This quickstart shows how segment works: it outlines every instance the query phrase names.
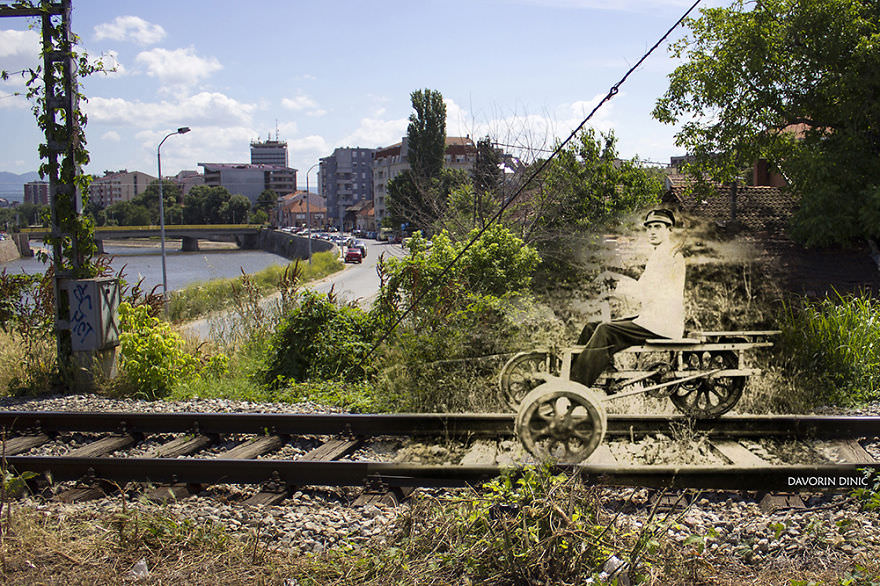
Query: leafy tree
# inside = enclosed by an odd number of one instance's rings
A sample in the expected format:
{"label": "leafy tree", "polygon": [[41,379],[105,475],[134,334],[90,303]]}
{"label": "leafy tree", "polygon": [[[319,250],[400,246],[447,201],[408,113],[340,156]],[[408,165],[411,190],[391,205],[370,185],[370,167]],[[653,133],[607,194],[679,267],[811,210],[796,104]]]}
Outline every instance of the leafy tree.
{"label": "leafy tree", "polygon": [[498,190],[503,179],[503,173],[500,167],[502,160],[500,151],[493,144],[489,136],[487,136],[477,141],[477,148],[476,159],[473,171],[473,182],[475,190],[492,193]]}
{"label": "leafy tree", "polygon": [[[167,179],[162,181],[162,187],[163,203],[166,223],[179,223],[182,215],[181,204],[182,197],[181,190],[177,183]],[[144,191],[131,200],[136,204],[144,205],[150,212],[151,224],[159,225],[159,187],[158,180],[150,183]]]}
{"label": "leafy tree", "polygon": [[272,189],[265,189],[258,197],[254,205],[254,211],[262,210],[267,213],[267,218],[275,208],[277,204],[278,196]]}
{"label": "leafy tree", "polygon": [[[428,321],[438,319],[442,322],[445,315],[479,296],[499,297],[512,292],[522,292],[528,288],[533,273],[540,262],[538,252],[518,238],[502,225],[494,223],[465,251],[465,245],[478,235],[476,229],[465,239],[456,243],[444,231],[433,238],[431,246],[418,231],[407,244],[411,254],[404,258],[382,260],[380,266],[380,292],[377,307],[381,313],[402,311],[411,306],[419,296],[424,296],[418,307]],[[440,274],[458,255],[462,255],[440,281]]]}
{"label": "leafy tree", "polygon": [[489,135],[477,141],[477,154],[472,174],[474,191],[473,206],[473,227],[483,227],[487,218],[492,216],[488,209],[493,207],[493,201],[498,195],[498,191],[501,187],[503,179],[503,173],[500,165],[502,161],[500,151],[494,147]]}
{"label": "leafy tree", "polygon": [[612,131],[597,138],[593,129],[585,129],[553,159],[537,182],[528,189],[529,197],[511,211],[511,222],[518,222],[526,241],[538,247],[545,259],[549,256],[570,257],[570,236],[595,232],[597,228],[628,213],[654,203],[659,196],[663,185],[660,177],[639,167],[638,161],[625,161],[617,158],[616,139]]}
{"label": "leafy tree", "polygon": [[213,224],[234,223],[242,223],[247,221],[247,215],[250,208],[250,202],[246,197],[239,195],[233,196],[225,187],[200,185],[192,188],[184,199],[182,212],[184,224]]}
{"label": "leafy tree", "polygon": [[[880,141],[877,136],[880,123],[880,56],[876,43],[880,32],[880,4],[871,0],[764,0],[755,3],[735,0],[729,8],[703,9],[699,18],[686,21],[691,33],[672,46],[672,56],[686,60],[670,77],[670,86],[656,104],[653,116],[666,123],[684,122],[675,142],[696,156],[690,170],[695,176],[723,182],[737,181],[756,160],[764,158],[781,171],[802,203],[794,219],[794,235],[809,245],[821,245],[880,235]],[[798,133],[789,131],[797,124]]]}
{"label": "leafy tree", "polygon": [[415,228],[428,230],[441,213],[446,198],[441,192],[439,183],[444,166],[446,133],[446,111],[441,92],[434,90],[425,89],[412,92],[411,101],[414,113],[410,115],[407,136],[409,169],[388,182],[388,204],[389,212],[397,224],[410,223]]}
{"label": "leafy tree", "polygon": [[238,224],[242,224],[247,222],[251,206],[250,200],[246,197],[239,194],[235,194],[230,197],[228,201],[221,205],[220,213],[223,223]]}
{"label": "leafy tree", "polygon": [[14,212],[21,224],[25,226],[33,224],[38,225],[40,224],[40,219],[44,214],[44,210],[48,209],[48,206],[44,206],[40,204],[36,204],[29,202],[25,202],[15,207],[9,209]]}
{"label": "leafy tree", "polygon": [[410,115],[407,131],[408,147],[408,157],[412,171],[418,180],[427,180],[438,177],[443,166],[444,162],[446,134],[446,110],[442,95],[438,90],[425,89],[412,92],[411,97],[411,103],[415,112]]}

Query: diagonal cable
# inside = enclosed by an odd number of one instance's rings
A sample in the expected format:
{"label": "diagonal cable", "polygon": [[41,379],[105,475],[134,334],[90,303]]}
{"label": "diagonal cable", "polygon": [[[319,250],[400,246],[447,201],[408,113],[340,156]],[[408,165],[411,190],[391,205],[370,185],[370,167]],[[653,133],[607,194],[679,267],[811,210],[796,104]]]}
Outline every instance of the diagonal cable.
{"label": "diagonal cable", "polygon": [[513,195],[508,198],[500,208],[429,285],[423,289],[381,337],[374,344],[364,358],[369,358],[393,332],[421,301],[449,272],[452,268],[475,242],[479,240],[489,227],[501,218],[506,210],[535,178],[540,175],[549,164],[582,129],[602,106],[613,98],[632,73],[648,58],[691,13],[702,0],[696,0],[685,12],[664,34],[623,76],[617,83],[613,85],[604,97],[574,130],[570,133],[566,139],[557,146],[549,157],[542,162],[520,186]]}

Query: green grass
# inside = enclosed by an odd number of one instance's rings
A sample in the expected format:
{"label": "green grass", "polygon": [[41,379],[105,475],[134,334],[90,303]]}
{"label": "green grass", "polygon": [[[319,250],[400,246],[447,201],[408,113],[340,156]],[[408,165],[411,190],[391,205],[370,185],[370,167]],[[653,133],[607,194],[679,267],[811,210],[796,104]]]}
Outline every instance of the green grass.
{"label": "green grass", "polygon": [[205,377],[187,381],[176,385],[165,399],[169,401],[192,399],[221,399],[269,403],[296,403],[309,401],[328,406],[335,406],[353,412],[377,412],[383,410],[382,397],[378,395],[373,385],[365,381],[353,383],[338,381],[321,381],[289,382],[283,386],[276,388],[261,384],[261,373],[264,368],[269,346],[269,333],[253,330],[245,343],[235,348],[229,348],[231,352],[228,372],[222,377]]}
{"label": "green grass", "polygon": [[[229,279],[219,279],[196,283],[178,291],[172,292],[169,301],[169,318],[173,323],[197,318],[218,310],[226,309],[232,305],[234,297],[233,288],[242,286],[242,277]],[[251,275],[252,280],[265,295],[277,291],[279,282],[283,279],[285,270],[293,271],[295,266],[299,272],[297,283],[303,283],[319,279],[338,271],[345,266],[339,261],[337,256],[329,252],[321,252],[313,255],[311,264],[300,261],[284,265],[273,265]]]}
{"label": "green grass", "polygon": [[803,301],[800,306],[787,306],[784,316],[781,350],[791,356],[791,365],[800,383],[810,389],[818,404],[856,405],[880,399],[880,301],[865,295],[837,295],[837,298],[826,298],[818,302]]}

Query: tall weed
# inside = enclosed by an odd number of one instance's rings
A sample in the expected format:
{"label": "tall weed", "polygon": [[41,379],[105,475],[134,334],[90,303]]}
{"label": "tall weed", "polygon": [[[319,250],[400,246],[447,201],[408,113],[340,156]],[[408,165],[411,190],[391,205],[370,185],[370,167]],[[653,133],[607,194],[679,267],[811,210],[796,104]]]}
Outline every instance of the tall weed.
{"label": "tall weed", "polygon": [[790,353],[792,366],[801,384],[811,388],[817,401],[846,406],[859,404],[880,399],[880,302],[866,295],[843,295],[837,294],[836,298],[826,298],[817,302],[802,301],[800,305],[786,305],[783,320],[782,351]]}

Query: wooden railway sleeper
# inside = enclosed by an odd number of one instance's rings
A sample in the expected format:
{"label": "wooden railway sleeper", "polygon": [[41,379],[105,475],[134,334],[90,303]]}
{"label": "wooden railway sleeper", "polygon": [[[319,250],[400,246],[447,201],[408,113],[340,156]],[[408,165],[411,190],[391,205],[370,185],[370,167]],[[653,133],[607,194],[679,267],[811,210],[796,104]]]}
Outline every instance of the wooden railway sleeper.
{"label": "wooden railway sleeper", "polygon": [[278,470],[273,471],[269,479],[260,484],[260,488],[259,492],[263,493],[282,494],[287,494],[290,492],[291,488],[286,482],[282,480]]}

